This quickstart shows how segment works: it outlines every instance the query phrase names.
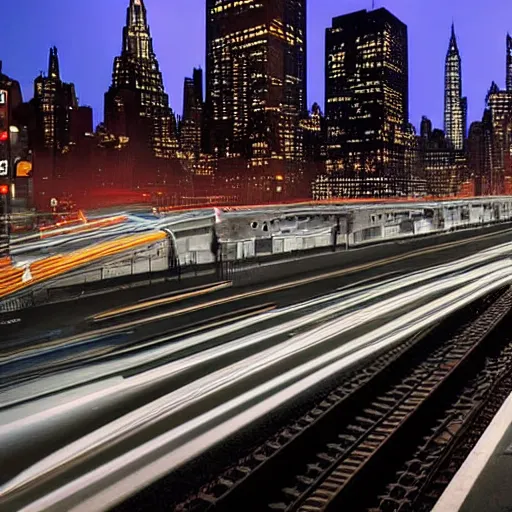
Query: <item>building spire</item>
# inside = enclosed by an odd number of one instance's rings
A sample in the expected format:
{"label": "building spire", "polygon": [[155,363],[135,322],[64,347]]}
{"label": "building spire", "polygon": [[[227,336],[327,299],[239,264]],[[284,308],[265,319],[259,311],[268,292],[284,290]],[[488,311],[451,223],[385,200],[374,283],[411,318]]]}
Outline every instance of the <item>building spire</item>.
{"label": "building spire", "polygon": [[147,12],[143,0],[131,0],[127,9],[127,21],[123,33],[123,45],[124,51],[139,59],[151,59],[153,54],[152,41],[149,26],[147,22]]}
{"label": "building spire", "polygon": [[506,61],[506,87],[507,91],[512,92],[512,36],[508,32],[506,40],[507,44]]}
{"label": "building spire", "polygon": [[54,45],[50,50],[49,58],[48,77],[54,79],[60,80],[60,76],[59,61],[57,48]]}
{"label": "building spire", "polygon": [[451,30],[451,34],[449,46],[448,53],[458,53],[457,38],[456,38],[454,21],[452,21]]}
{"label": "building spire", "polygon": [[127,26],[132,27],[147,27],[147,12],[143,0],[130,0],[130,4],[128,8],[127,19]]}

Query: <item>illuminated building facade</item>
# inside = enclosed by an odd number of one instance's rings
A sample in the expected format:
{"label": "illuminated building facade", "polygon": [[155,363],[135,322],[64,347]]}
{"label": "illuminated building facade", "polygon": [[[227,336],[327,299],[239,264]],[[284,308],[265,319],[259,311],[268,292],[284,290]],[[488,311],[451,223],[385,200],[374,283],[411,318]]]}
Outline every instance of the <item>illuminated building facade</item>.
{"label": "illuminated building facade", "polygon": [[405,157],[408,141],[408,60],[407,27],[386,9],[382,8],[371,11],[363,10],[334,18],[331,27],[326,30],[326,94],[327,140],[327,172],[336,174],[341,181],[338,192],[350,197],[382,197],[412,194],[410,170],[406,168]]}
{"label": "illuminated building facade", "polygon": [[304,148],[304,153],[306,164],[325,162],[326,156],[326,147],[325,143],[326,131],[325,117],[322,112],[318,103],[314,103],[308,116],[300,121],[300,126],[303,132]]}
{"label": "illuminated building facade", "polygon": [[304,152],[304,169],[302,177],[302,182],[308,188],[303,193],[304,197],[311,197],[311,186],[317,177],[325,173],[326,153],[326,119],[318,103],[314,103],[309,113],[300,122],[300,126],[303,134]]}
{"label": "illuminated building facade", "polygon": [[302,160],[302,139],[299,124],[300,117],[306,110],[306,0],[207,0],[207,87],[206,110],[209,139],[206,145],[211,153],[221,158],[243,158],[251,160],[249,168],[268,168],[286,170]]}
{"label": "illuminated building facade", "polygon": [[459,151],[463,150],[466,133],[467,104],[466,99],[462,97],[461,57],[458,49],[454,26],[452,23],[451,36],[445,62],[445,88],[444,111],[444,129],[447,140],[450,142],[455,150]]}
{"label": "illuminated building facade", "polygon": [[48,71],[47,76],[41,75],[34,80],[34,97],[33,102],[35,109],[36,124],[34,138],[34,147],[39,150],[47,150],[55,152],[64,149],[70,141],[70,121],[71,111],[78,107],[74,84],[61,81],[58,52],[56,47],[50,48]]}
{"label": "illuminated building facade", "polygon": [[113,70],[112,84],[105,96],[105,123],[109,131],[117,135],[130,138],[131,147],[137,146],[141,149],[149,149],[157,158],[170,158],[176,155],[177,145],[174,117],[169,107],[169,99],[164,90],[162,75],[153,49],[153,45],[147,20],[147,13],[143,0],[130,0],[127,15],[126,25],[123,31],[123,45],[121,55],[115,58]]}
{"label": "illuminated building facade", "polygon": [[203,74],[201,69],[194,69],[192,78],[185,78],[184,84],[183,107],[183,113],[180,130],[180,149],[185,156],[192,156],[197,160],[201,154],[202,136],[203,104]]}
{"label": "illuminated building facade", "polygon": [[488,144],[489,156],[489,171],[487,176],[491,194],[504,194],[505,177],[512,176],[512,91],[502,90],[493,82],[487,96],[487,107],[490,125],[490,140]]}
{"label": "illuminated building facade", "polygon": [[481,122],[472,123],[468,139],[468,149],[469,167],[475,181],[476,195],[491,195],[508,193],[512,179],[512,37],[507,33],[506,42],[506,90],[501,90],[493,81],[486,97],[486,108]]}
{"label": "illuminated building facade", "polygon": [[404,155],[404,164],[406,180],[405,187],[407,191],[407,195],[413,197],[421,197],[426,195],[428,186],[425,177],[425,175],[421,166],[420,156],[420,138],[416,132],[416,128],[410,123],[408,123],[404,139],[404,144],[405,148]]}
{"label": "illuminated building facade", "polygon": [[420,148],[420,160],[422,168],[422,174],[426,180],[427,186],[427,195],[436,197],[452,196],[457,194],[458,188],[462,180],[463,169],[461,160],[457,156],[458,154],[453,149],[442,130],[434,129],[427,135],[421,136],[419,140]]}

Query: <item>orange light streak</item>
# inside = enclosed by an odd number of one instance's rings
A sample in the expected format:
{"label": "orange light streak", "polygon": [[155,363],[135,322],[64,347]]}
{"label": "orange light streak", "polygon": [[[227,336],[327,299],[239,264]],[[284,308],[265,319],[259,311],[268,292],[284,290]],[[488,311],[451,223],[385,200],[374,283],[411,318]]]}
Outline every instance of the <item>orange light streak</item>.
{"label": "orange light streak", "polygon": [[[40,231],[46,231],[51,230],[51,233],[41,233],[41,239],[44,239],[65,234],[74,234],[111,226],[126,222],[127,218],[126,216],[119,216],[96,220],[97,221],[88,221],[81,211],[81,220],[65,221],[54,225],[41,228]],[[78,222],[82,223],[75,226],[72,226]],[[61,229],[55,229],[57,228],[63,228]]]}
{"label": "orange light streak", "polygon": [[0,276],[0,298],[7,296],[44,281],[58,277],[70,271],[98,261],[104,258],[116,255],[143,245],[148,245],[166,238],[166,234],[161,231],[148,234],[138,234],[102,243],[66,254],[56,255],[36,261],[30,265],[31,280],[27,282],[22,282],[22,276],[26,269],[13,267],[3,270]]}

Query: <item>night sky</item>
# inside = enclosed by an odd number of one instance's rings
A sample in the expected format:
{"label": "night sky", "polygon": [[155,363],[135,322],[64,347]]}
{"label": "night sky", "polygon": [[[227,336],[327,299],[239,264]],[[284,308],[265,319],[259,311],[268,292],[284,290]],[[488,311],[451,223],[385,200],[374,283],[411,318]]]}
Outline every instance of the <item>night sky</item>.
{"label": "night sky", "polygon": [[[40,70],[46,71],[50,44],[59,48],[62,79],[75,83],[80,103],[94,107],[96,123],[103,117],[103,95],[110,84],[113,58],[120,52],[126,8],[129,0],[3,0],[1,13],[2,23],[0,58],[4,63],[4,72],[21,82],[25,99],[32,97],[32,82]],[[455,21],[463,68],[463,94],[468,96],[470,121],[481,118],[485,95],[493,79],[503,88],[505,77],[505,37],[508,30],[512,32],[512,0],[376,0],[376,7],[386,7],[409,26],[410,95],[410,121],[418,127],[422,115],[428,115],[437,127],[442,127],[444,61],[449,39],[451,21]],[[145,0],[156,54],[160,64],[172,108],[181,115],[183,78],[190,75],[194,66],[204,67],[205,29],[205,0]],[[371,8],[371,0],[308,0],[308,104],[318,101],[323,107],[324,89],[324,48],[325,28],[330,25],[332,17],[363,8]]]}

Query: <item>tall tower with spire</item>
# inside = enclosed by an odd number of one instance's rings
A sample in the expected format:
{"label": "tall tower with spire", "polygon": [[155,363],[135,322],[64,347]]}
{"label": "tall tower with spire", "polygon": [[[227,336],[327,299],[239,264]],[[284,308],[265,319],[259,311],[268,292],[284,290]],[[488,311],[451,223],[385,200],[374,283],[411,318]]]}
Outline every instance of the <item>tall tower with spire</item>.
{"label": "tall tower with spire", "polygon": [[34,103],[36,115],[36,125],[35,142],[36,148],[56,151],[62,149],[70,142],[70,112],[78,107],[74,84],[61,81],[58,51],[55,46],[50,49],[47,76],[42,74],[34,80]]}
{"label": "tall tower with spire", "polygon": [[507,91],[512,93],[512,36],[507,32],[506,43],[507,50],[506,57],[506,87]]}
{"label": "tall tower with spire", "polygon": [[153,44],[147,19],[147,12],[143,0],[131,0],[127,9],[126,24],[123,30],[123,39],[121,55],[115,58],[111,85],[105,96],[105,123],[108,129],[117,135],[129,137],[131,145],[150,150],[153,155],[160,158],[170,158],[176,154],[177,144],[173,115],[169,107],[169,100],[164,88],[162,76],[153,48]]}
{"label": "tall tower with spire", "polygon": [[454,149],[458,151],[463,150],[465,134],[464,121],[466,105],[462,95],[461,60],[459,52],[455,32],[454,25],[452,22],[451,36],[445,62],[445,90],[444,113],[444,128],[446,137],[451,143]]}

